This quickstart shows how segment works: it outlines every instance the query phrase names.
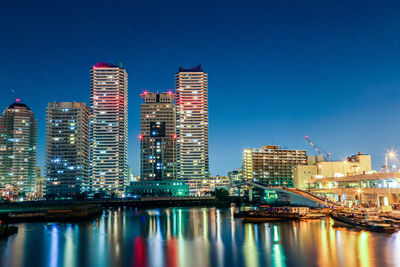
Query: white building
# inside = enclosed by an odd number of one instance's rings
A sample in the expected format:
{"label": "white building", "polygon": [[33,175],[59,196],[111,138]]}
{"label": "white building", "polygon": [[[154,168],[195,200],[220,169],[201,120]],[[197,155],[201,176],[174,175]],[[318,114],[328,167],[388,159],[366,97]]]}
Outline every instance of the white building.
{"label": "white building", "polygon": [[177,126],[178,144],[177,142],[178,179],[209,179],[209,162],[208,139],[208,75],[202,70],[201,65],[196,67],[188,69],[180,68],[178,73],[175,74],[176,90]]}
{"label": "white building", "polygon": [[123,194],[124,188],[124,182],[128,178],[127,153],[128,105],[128,79],[127,74],[124,68],[114,65],[106,63],[98,63],[90,69],[91,89],[91,120],[90,127],[91,149],[90,157],[91,163],[91,168],[92,188],[94,192],[103,191],[113,192],[119,195]]}

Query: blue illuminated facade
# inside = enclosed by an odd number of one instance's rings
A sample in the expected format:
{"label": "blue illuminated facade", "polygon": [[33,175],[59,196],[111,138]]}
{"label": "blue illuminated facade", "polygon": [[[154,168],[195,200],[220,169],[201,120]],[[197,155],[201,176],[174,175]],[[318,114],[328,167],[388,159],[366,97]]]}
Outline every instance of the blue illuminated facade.
{"label": "blue illuminated facade", "polygon": [[46,157],[45,175],[46,179],[46,198],[51,199],[76,198],[89,191],[90,187],[89,178],[89,108],[85,103],[69,102],[54,102],[48,104],[47,110]]}

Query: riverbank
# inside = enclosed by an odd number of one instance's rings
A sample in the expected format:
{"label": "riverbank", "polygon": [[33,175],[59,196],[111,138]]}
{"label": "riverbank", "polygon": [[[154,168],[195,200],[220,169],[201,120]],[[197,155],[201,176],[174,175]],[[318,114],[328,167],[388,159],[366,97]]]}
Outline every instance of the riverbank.
{"label": "riverbank", "polygon": [[73,221],[95,217],[102,214],[104,208],[128,207],[132,207],[140,209],[172,207],[217,207],[221,208],[230,206],[231,202],[223,201],[217,201],[215,197],[149,197],[140,199],[101,199],[79,200],[47,201],[6,202],[0,203],[0,219],[9,222],[22,222],[45,221]]}
{"label": "riverbank", "polygon": [[45,221],[71,221],[98,216],[102,214],[102,206],[98,204],[61,203],[28,203],[24,204],[20,203],[15,204],[13,203],[8,203],[5,205],[0,205],[0,220],[1,220],[7,223],[12,222],[22,222]]}

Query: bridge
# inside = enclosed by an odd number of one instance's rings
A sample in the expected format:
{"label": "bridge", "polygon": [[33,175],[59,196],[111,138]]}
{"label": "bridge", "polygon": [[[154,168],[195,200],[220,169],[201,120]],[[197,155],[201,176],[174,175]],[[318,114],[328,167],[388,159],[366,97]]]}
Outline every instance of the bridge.
{"label": "bridge", "polygon": [[267,191],[275,193],[278,195],[278,199],[282,200],[286,200],[292,204],[304,206],[314,207],[318,208],[331,207],[333,208],[337,206],[334,202],[328,201],[307,191],[294,188],[272,187],[267,186],[261,183],[247,181],[243,181],[243,182],[235,184],[234,187],[239,187],[246,186],[250,188],[249,193],[252,196],[252,188],[258,188]]}

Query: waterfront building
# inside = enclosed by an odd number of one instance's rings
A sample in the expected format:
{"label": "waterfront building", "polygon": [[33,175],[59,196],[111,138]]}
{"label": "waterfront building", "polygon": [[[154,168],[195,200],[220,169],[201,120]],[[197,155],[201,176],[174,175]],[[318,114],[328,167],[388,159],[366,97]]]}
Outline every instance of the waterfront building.
{"label": "waterfront building", "polygon": [[231,183],[229,177],[224,176],[220,176],[219,175],[215,176],[210,176],[209,181],[209,186],[211,189],[224,188],[228,189],[230,187]]}
{"label": "waterfront building", "polygon": [[177,147],[177,158],[178,170],[177,174],[179,179],[192,179],[196,180],[209,178],[209,163],[208,140],[208,74],[204,72],[200,65],[196,67],[187,69],[182,68],[175,74],[177,121],[177,134],[178,138]]}
{"label": "waterfront building", "polygon": [[43,199],[45,194],[45,179],[41,174],[41,167],[36,167],[36,173],[35,184],[34,193],[32,197],[32,199]]}
{"label": "waterfront building", "polygon": [[371,164],[371,156],[360,152],[358,154],[347,157],[345,161],[325,161],[322,156],[307,156],[308,161],[307,165],[300,165],[295,167],[294,174],[294,183],[296,188],[307,189],[309,180],[313,178],[342,177],[351,175],[362,174],[368,173],[372,171]]}
{"label": "waterfront building", "polygon": [[242,169],[239,168],[239,169],[228,172],[228,176],[232,184],[233,183],[238,183],[243,181],[243,173]]}
{"label": "waterfront building", "polygon": [[181,178],[177,180],[183,182],[188,185],[189,189],[189,194],[192,196],[203,196],[210,193],[215,191],[215,189],[220,188],[224,188],[226,189],[230,188],[231,184],[229,177],[222,176],[216,175],[218,176],[212,176],[207,179],[201,179]]}
{"label": "waterfront building", "polygon": [[399,197],[400,193],[400,172],[386,172],[364,171],[366,172],[355,174],[350,174],[345,176],[329,177],[317,178],[314,175],[307,183],[307,190],[313,193],[338,202],[348,207],[355,206],[353,205],[368,207],[383,207],[384,210],[391,210],[391,205],[398,206],[400,205],[400,201]]}
{"label": "waterfront building", "polygon": [[202,192],[205,191],[210,191],[208,180],[209,179],[192,179],[188,177],[184,177],[182,178],[178,178],[178,181],[184,182],[189,188],[189,195],[192,196],[201,196]]}
{"label": "waterfront building", "polygon": [[123,194],[125,181],[128,177],[127,154],[128,112],[128,79],[126,70],[122,67],[106,63],[98,63],[90,69],[90,86],[91,90],[90,101],[91,110],[90,133],[90,159],[92,190],[95,192],[105,191],[121,195]]}
{"label": "waterfront building", "polygon": [[176,122],[176,115],[174,102],[175,96],[171,91],[163,93],[154,93],[145,91],[141,95],[145,102],[141,104],[141,132],[140,137],[141,179],[142,181],[153,180],[176,180]]}
{"label": "waterfront building", "polygon": [[28,195],[33,194],[35,185],[36,171],[37,122],[31,109],[26,105],[22,103],[18,100],[5,109],[0,117],[0,188],[5,197],[9,197],[19,195]]}
{"label": "waterfront building", "polygon": [[135,182],[140,181],[140,175],[136,175],[133,173],[131,168],[129,166],[128,169],[128,178],[126,182],[126,186],[129,186],[131,182]]}
{"label": "waterfront building", "polygon": [[38,176],[35,181],[35,189],[33,199],[44,199],[45,195],[45,185],[46,181],[44,177]]}
{"label": "waterfront building", "polygon": [[245,149],[243,152],[243,179],[249,181],[257,181],[263,183],[268,186],[276,186],[293,187],[293,169],[299,165],[306,165],[307,163],[306,150],[282,149],[275,145],[269,145],[258,148]]}
{"label": "waterfront building", "polygon": [[45,166],[46,188],[46,198],[75,198],[89,191],[90,186],[89,173],[89,131],[90,109],[85,103],[69,102],[53,102],[48,103],[46,115],[46,155]]}
{"label": "waterfront building", "polygon": [[127,196],[146,197],[178,197],[189,196],[189,186],[185,183],[181,181],[167,180],[156,181],[154,180],[145,180],[147,181],[133,182],[127,189]]}

